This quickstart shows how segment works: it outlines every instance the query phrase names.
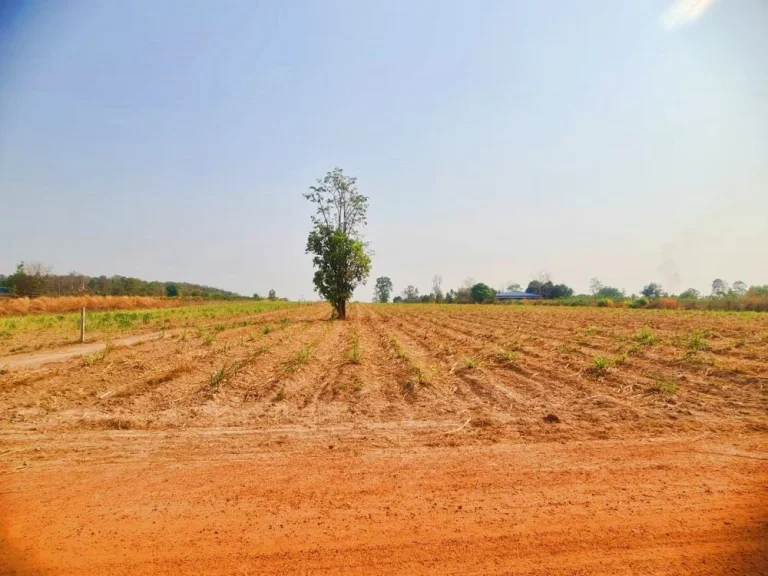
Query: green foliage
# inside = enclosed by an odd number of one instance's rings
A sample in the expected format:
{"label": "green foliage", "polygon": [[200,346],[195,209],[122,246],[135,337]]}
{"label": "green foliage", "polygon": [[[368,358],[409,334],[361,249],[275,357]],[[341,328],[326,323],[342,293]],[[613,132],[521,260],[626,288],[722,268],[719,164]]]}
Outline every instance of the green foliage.
{"label": "green foliage", "polygon": [[663,289],[662,285],[654,282],[644,286],[640,293],[647,298],[660,298],[663,294]]}
{"label": "green foliage", "polygon": [[472,301],[476,303],[491,302],[495,299],[496,295],[495,291],[487,285],[483,283],[478,283],[473,285],[470,291]]}
{"label": "green foliage", "polygon": [[643,308],[647,306],[649,302],[648,298],[642,297],[641,297],[634,300],[629,304],[630,308]]}
{"label": "green foliage", "polygon": [[316,291],[333,305],[336,315],[342,319],[346,318],[346,303],[351,297],[356,286],[365,282],[371,267],[371,260],[366,250],[366,245],[359,239],[362,226],[366,224],[368,199],[358,192],[355,178],[345,176],[340,168],[336,168],[303,195],[318,207],[316,215],[312,216],[313,228],[308,237],[306,252],[314,255],[312,264],[319,269],[315,272],[314,281]]}
{"label": "green foliage", "polygon": [[155,281],[147,281],[136,278],[120,276],[106,276],[92,277],[74,272],[64,275],[52,274],[50,267],[38,262],[21,263],[17,267],[15,273],[3,278],[1,285],[14,294],[27,297],[91,294],[96,295],[129,296],[177,297],[183,294],[192,298],[219,299],[235,299],[241,297],[235,293],[202,285],[179,282],[168,283]]}
{"label": "green foliage", "polygon": [[650,328],[644,327],[639,331],[635,337],[635,340],[642,345],[652,345],[658,343],[658,338]]}
{"label": "green foliage", "polygon": [[598,374],[602,374],[615,365],[615,361],[613,359],[600,356],[598,356],[593,359],[593,364],[592,369],[593,373]]}
{"label": "green foliage", "polygon": [[604,298],[614,300],[623,300],[625,296],[624,291],[614,287],[606,286],[602,286],[595,295],[599,298]]}
{"label": "green foliage", "polygon": [[573,289],[564,284],[555,285],[549,280],[542,282],[538,280],[532,280],[528,285],[525,292],[531,294],[537,294],[546,299],[553,299],[568,298],[573,295]]}
{"label": "green foliage", "polygon": [[272,300],[277,300],[277,295],[275,292],[274,287],[273,289],[269,291],[269,299]]}
{"label": "green foliage", "polygon": [[697,300],[700,296],[700,292],[693,288],[689,288],[684,291],[678,296],[679,299],[692,300]]}
{"label": "green foliage", "polygon": [[38,269],[34,271],[28,270],[29,266],[22,261],[18,264],[15,272],[4,279],[4,286],[13,294],[30,297],[39,296],[45,294],[45,282],[44,278],[48,272],[42,269],[42,265],[38,265]]}
{"label": "green foliage", "polygon": [[754,285],[749,288],[748,293],[747,291],[748,296],[768,296],[768,285]]}
{"label": "green foliage", "polygon": [[380,277],[376,279],[375,288],[374,301],[380,303],[388,303],[393,289],[393,285],[391,279],[388,277]]}
{"label": "green foliage", "polygon": [[687,343],[689,350],[693,352],[703,351],[707,349],[708,345],[701,332],[697,330],[693,331]]}

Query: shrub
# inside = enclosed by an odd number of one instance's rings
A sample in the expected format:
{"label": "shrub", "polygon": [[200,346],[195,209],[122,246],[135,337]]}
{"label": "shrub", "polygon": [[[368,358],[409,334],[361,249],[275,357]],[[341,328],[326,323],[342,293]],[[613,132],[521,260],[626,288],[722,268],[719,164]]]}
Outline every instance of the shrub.
{"label": "shrub", "polygon": [[640,297],[630,302],[629,307],[634,309],[647,307],[649,302],[647,298],[643,297]]}

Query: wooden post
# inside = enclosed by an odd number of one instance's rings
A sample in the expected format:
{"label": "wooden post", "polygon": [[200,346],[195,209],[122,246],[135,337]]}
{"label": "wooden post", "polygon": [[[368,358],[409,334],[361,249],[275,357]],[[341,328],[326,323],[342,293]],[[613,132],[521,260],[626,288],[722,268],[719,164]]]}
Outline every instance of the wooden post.
{"label": "wooden post", "polygon": [[82,343],[86,342],[85,341],[85,307],[81,307],[81,334],[80,338]]}

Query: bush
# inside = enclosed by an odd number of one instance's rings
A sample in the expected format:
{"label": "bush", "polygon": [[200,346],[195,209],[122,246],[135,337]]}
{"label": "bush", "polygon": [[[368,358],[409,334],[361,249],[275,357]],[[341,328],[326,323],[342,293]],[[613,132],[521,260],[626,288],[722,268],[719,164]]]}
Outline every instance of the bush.
{"label": "bush", "polygon": [[648,304],[649,303],[648,299],[644,297],[640,297],[630,302],[629,307],[634,309],[641,308],[645,308]]}
{"label": "bush", "polygon": [[614,307],[614,301],[608,298],[600,298],[598,299],[597,299],[596,303],[598,307]]}

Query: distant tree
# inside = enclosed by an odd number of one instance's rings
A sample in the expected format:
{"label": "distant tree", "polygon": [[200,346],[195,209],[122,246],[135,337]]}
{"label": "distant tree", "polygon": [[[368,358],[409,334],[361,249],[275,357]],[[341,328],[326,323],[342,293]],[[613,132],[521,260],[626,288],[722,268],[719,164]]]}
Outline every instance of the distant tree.
{"label": "distant tree", "polygon": [[535,294],[542,295],[542,283],[537,280],[531,280],[526,288],[525,292],[529,294]]}
{"label": "distant tree", "polygon": [[393,298],[393,303],[401,303],[403,300],[404,299],[400,296],[397,296]]}
{"label": "distant tree", "polygon": [[748,295],[753,296],[768,296],[768,285],[752,285],[748,291]]}
{"label": "distant tree", "polygon": [[179,289],[177,285],[173,284],[166,284],[165,288],[166,296],[170,298],[178,297],[179,295]]}
{"label": "distant tree", "polygon": [[351,298],[356,286],[365,282],[370,272],[371,262],[366,245],[360,238],[362,228],[367,222],[368,198],[359,193],[355,178],[345,176],[341,168],[335,168],[307,192],[304,197],[317,206],[316,215],[312,216],[313,228],[308,237],[306,252],[314,255],[313,264],[317,269],[313,279],[316,291],[333,305],[336,316],[342,319],[346,319],[346,303]]}
{"label": "distant tree", "polygon": [[680,299],[697,300],[700,296],[700,292],[693,288],[689,288],[684,291],[678,296]]}
{"label": "distant tree", "polygon": [[494,290],[487,285],[483,283],[478,283],[473,286],[472,287],[470,292],[472,301],[478,303],[493,301],[495,299],[496,293]]}
{"label": "distant tree", "polygon": [[268,298],[271,300],[275,300],[277,299],[275,290],[274,289],[270,289],[268,293]]}
{"label": "distant tree", "polygon": [[644,287],[641,291],[641,294],[647,298],[660,298],[663,294],[663,285],[653,282]]}
{"label": "distant tree", "polygon": [[573,296],[573,289],[564,284],[555,285],[549,280],[543,283],[539,280],[532,280],[527,287],[525,292],[531,294],[537,294],[546,299],[563,298]]}
{"label": "distant tree", "polygon": [[711,295],[717,297],[723,296],[727,293],[729,288],[727,282],[719,278],[717,278],[712,282],[712,286]]}
{"label": "distant tree", "polygon": [[257,300],[261,300],[264,298],[258,293],[254,293],[253,295],[253,299],[259,301]]}
{"label": "distant tree", "polygon": [[435,302],[439,303],[443,301],[444,296],[442,290],[442,285],[443,279],[441,275],[433,275],[432,284],[432,294],[434,298]]}
{"label": "distant tree", "polygon": [[444,302],[450,304],[454,303],[456,299],[455,291],[452,289],[445,294],[445,297]]}
{"label": "distant tree", "polygon": [[402,300],[410,303],[419,301],[419,293],[418,289],[411,285],[408,285],[402,294]]}
{"label": "distant tree", "polygon": [[434,294],[425,294],[421,296],[420,301],[423,303],[433,303],[435,302],[435,298]]}
{"label": "distant tree", "polygon": [[601,285],[600,289],[594,295],[599,298],[606,298],[616,300],[621,300],[626,296],[623,290],[614,287]]}
{"label": "distant tree", "polygon": [[[559,284],[557,285],[553,285],[549,290],[548,298],[556,299],[559,298],[567,298],[573,296],[573,289],[564,284]],[[551,285],[551,282],[547,283]]]}
{"label": "distant tree", "polygon": [[747,284],[742,281],[736,281],[732,286],[732,291],[737,295],[745,295],[748,289]]}
{"label": "distant tree", "polygon": [[376,279],[374,302],[385,303],[389,302],[389,301],[393,288],[392,280],[388,277],[380,277]]}
{"label": "distant tree", "polygon": [[594,296],[598,296],[600,292],[604,287],[601,281],[597,277],[593,277],[590,281],[590,293]]}
{"label": "distant tree", "polygon": [[506,290],[511,291],[522,291],[522,286],[518,283],[508,282],[506,288]]}
{"label": "distant tree", "polygon": [[32,274],[28,272],[24,262],[22,261],[17,266],[15,273],[6,278],[6,285],[10,292],[20,296],[33,297],[42,295],[44,291],[44,278],[39,274],[40,269],[36,270],[38,274]]}

